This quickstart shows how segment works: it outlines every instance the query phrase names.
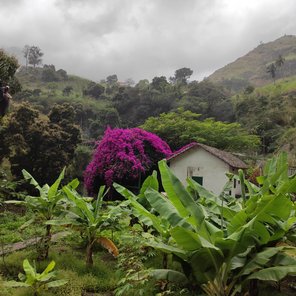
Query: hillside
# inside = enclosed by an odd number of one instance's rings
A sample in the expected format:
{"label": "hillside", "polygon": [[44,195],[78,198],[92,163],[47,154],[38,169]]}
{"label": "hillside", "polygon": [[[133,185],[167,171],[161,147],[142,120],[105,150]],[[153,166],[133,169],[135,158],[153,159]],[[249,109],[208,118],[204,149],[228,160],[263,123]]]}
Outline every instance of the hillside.
{"label": "hillside", "polygon": [[270,42],[261,44],[244,56],[239,58],[235,61],[217,70],[207,78],[211,81],[222,84],[224,86],[233,91],[237,91],[243,89],[249,85],[258,86],[262,86],[271,82],[273,80],[268,72],[267,74],[267,67],[272,63],[281,55],[285,60],[285,61],[281,68],[276,71],[276,79],[296,75],[296,36],[291,35],[287,35]]}
{"label": "hillside", "polygon": [[264,154],[276,151],[280,149],[289,152],[290,160],[291,165],[296,166],[296,108],[296,75],[288,78],[278,79],[275,84],[271,83],[255,89],[249,92],[245,91],[232,97],[236,117],[236,121],[243,125],[244,127],[260,136],[262,143],[262,151]]}

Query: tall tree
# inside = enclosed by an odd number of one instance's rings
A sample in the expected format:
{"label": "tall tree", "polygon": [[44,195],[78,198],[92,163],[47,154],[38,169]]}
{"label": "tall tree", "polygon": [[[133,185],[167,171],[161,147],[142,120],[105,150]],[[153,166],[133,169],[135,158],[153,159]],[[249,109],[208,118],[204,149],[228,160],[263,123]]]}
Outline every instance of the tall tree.
{"label": "tall tree", "polygon": [[275,83],[276,71],[277,69],[275,63],[271,63],[268,67],[267,65],[267,73],[269,73],[271,77],[272,78],[274,83]]}
{"label": "tall tree", "polygon": [[189,68],[184,67],[175,71],[175,73],[174,77],[170,78],[172,82],[177,83],[187,84],[187,82],[190,77],[193,73],[193,71]]}
{"label": "tall tree", "polygon": [[284,65],[285,61],[285,58],[281,55],[280,54],[275,62],[276,67],[279,69],[282,69],[280,68]]}
{"label": "tall tree", "polygon": [[25,45],[22,51],[23,52],[26,64],[26,69],[28,65],[28,62],[30,50],[31,47],[29,45]]}
{"label": "tall tree", "polygon": [[108,85],[112,85],[118,82],[118,78],[116,74],[111,75],[107,76],[106,81]]}
{"label": "tall tree", "polygon": [[29,64],[33,65],[34,69],[37,65],[41,64],[42,60],[42,56],[44,55],[40,48],[36,46],[31,46],[29,51],[28,60]]}
{"label": "tall tree", "polygon": [[153,88],[161,92],[164,92],[166,87],[169,85],[165,76],[162,76],[158,77],[154,77],[151,83],[152,88]]}
{"label": "tall tree", "polygon": [[284,64],[285,60],[285,58],[281,55],[279,55],[275,63],[276,67],[280,67]]}

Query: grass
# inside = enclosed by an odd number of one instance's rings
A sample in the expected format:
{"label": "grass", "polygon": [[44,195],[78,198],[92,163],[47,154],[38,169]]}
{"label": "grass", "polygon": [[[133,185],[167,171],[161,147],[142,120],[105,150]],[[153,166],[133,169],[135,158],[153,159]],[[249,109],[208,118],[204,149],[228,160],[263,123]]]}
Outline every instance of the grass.
{"label": "grass", "polygon": [[21,231],[20,228],[25,222],[29,220],[33,217],[33,213],[27,212],[23,215],[10,212],[9,210],[4,212],[0,213],[0,226],[1,224],[0,233],[0,243],[4,244],[8,244],[17,242],[41,235],[44,231],[44,227],[39,224],[34,225],[34,227],[27,227]]}
{"label": "grass", "polygon": [[[216,82],[222,82],[225,80],[236,78],[246,80],[251,84],[257,86],[263,85],[267,83],[271,80],[269,76],[266,72],[266,66],[275,61],[278,55],[281,54],[285,59],[287,64],[292,64],[296,60],[296,56],[294,52],[295,48],[296,36],[284,36],[280,38],[271,42],[265,44],[261,44],[246,54],[234,61],[223,67],[219,69],[209,76],[209,80]],[[294,69],[291,73],[295,73]]]}
{"label": "grass", "polygon": [[292,76],[292,77],[276,80],[275,84],[271,83],[264,86],[256,89],[256,93],[264,95],[273,94],[277,95],[284,94],[288,94],[289,92],[296,91],[296,76]]}
{"label": "grass", "polygon": [[[77,296],[82,294],[82,291],[98,293],[104,293],[113,291],[116,287],[118,279],[116,275],[116,260],[106,256],[106,251],[99,251],[94,254],[94,266],[91,268],[86,267],[84,259],[84,252],[81,250],[63,246],[61,245],[56,245],[51,248],[50,257],[48,260],[41,262],[36,261],[36,267],[39,272],[44,269],[52,259],[56,262],[57,279],[67,279],[68,283],[64,286],[52,289],[45,295],[72,296]],[[3,260],[0,264],[0,274],[6,274],[6,280],[18,279],[16,277],[19,272],[22,272],[22,263],[25,258],[28,258],[30,262],[34,262],[36,258],[35,250],[33,248],[21,251],[6,256],[4,265]],[[31,292],[27,289],[12,289],[9,295],[24,295],[29,296]]]}

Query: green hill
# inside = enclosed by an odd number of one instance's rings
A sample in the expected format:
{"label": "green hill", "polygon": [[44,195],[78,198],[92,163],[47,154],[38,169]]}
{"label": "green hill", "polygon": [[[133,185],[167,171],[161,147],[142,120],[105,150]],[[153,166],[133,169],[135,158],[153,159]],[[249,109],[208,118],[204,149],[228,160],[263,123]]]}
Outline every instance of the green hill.
{"label": "green hill", "polygon": [[263,44],[261,44],[244,56],[216,71],[208,77],[210,81],[218,83],[233,91],[237,91],[243,89],[248,85],[261,86],[270,83],[272,80],[271,75],[267,72],[267,68],[270,64],[275,62],[280,55],[285,59],[284,65],[276,70],[276,79],[296,75],[296,36],[290,35],[286,35],[274,41]]}
{"label": "green hill", "polygon": [[276,151],[274,150],[282,149],[289,152],[290,160],[290,164],[296,165],[296,80],[296,76],[277,80],[275,84],[271,83],[261,87],[259,87],[249,92],[245,91],[239,94],[234,95],[232,98],[236,119],[239,123],[250,131],[260,136],[262,143],[262,153],[268,153]]}

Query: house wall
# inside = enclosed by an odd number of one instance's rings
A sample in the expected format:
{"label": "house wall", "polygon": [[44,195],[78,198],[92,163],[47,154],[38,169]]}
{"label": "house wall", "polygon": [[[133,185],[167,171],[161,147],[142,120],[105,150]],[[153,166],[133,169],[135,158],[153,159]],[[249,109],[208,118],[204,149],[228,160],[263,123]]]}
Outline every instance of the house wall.
{"label": "house wall", "polygon": [[186,181],[187,177],[192,176],[199,176],[203,177],[203,186],[207,189],[211,191],[216,194],[220,194],[224,186],[228,180],[226,173],[231,171],[231,170],[228,164],[201,148],[193,148],[174,158],[169,161],[170,165],[170,168],[175,176],[185,185],[187,184]]}

